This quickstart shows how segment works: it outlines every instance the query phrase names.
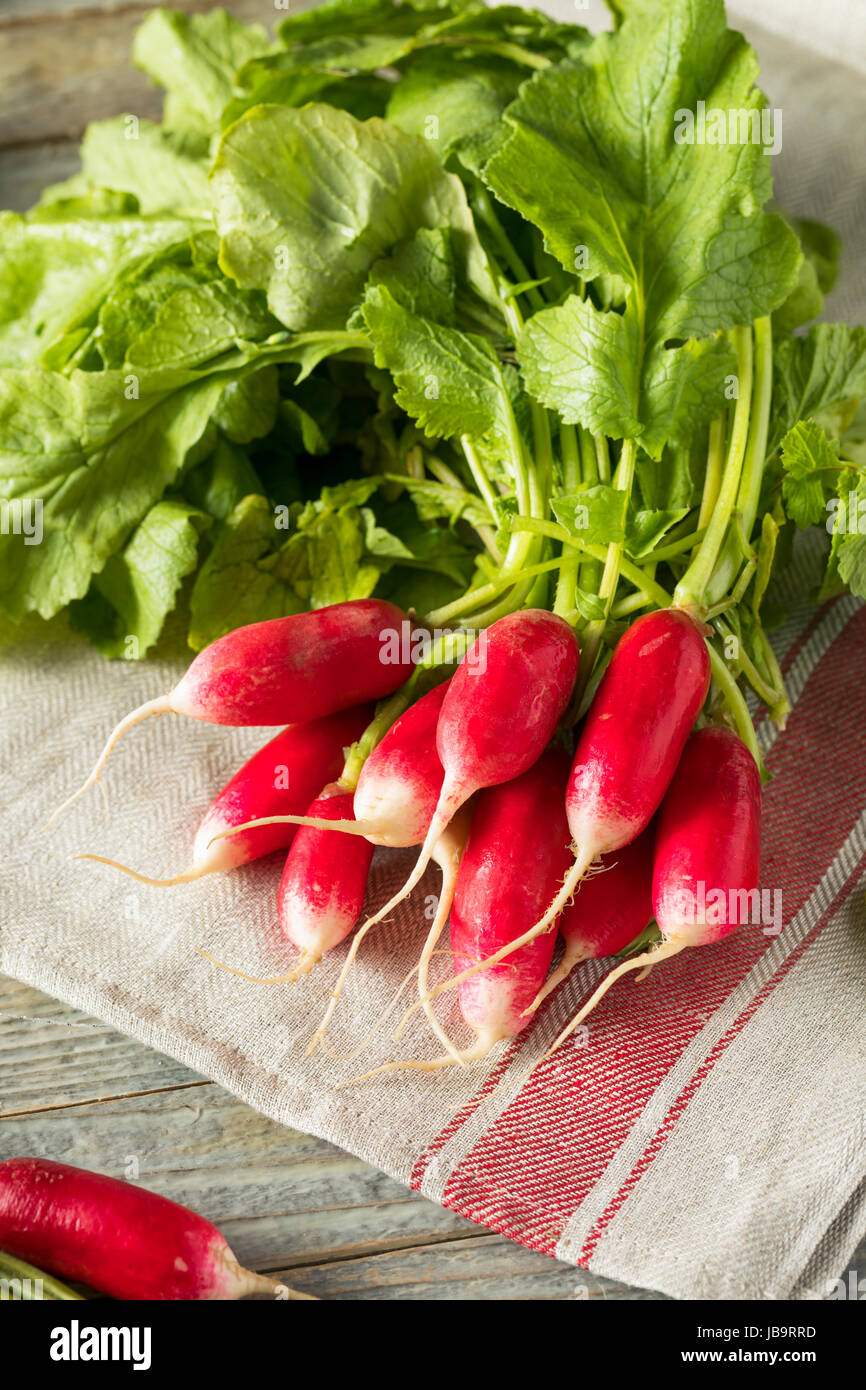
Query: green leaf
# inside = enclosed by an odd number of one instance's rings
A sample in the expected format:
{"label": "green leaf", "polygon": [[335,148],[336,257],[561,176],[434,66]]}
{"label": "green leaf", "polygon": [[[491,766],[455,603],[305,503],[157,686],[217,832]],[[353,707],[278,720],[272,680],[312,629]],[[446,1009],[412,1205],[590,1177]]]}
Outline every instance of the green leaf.
{"label": "green leaf", "polygon": [[273,333],[279,326],[267,310],[260,295],[240,290],[229,281],[216,280],[180,289],[171,294],[158,311],[154,322],[130,344],[126,356],[127,365],[136,369],[194,368],[241,344],[258,341]]}
{"label": "green leaf", "polygon": [[275,531],[275,515],[266,498],[259,496],[250,496],[241,500],[225,521],[208,556],[197,575],[190,602],[189,645],[199,651],[211,642],[242,625],[304,611],[306,605],[279,569],[277,547],[282,533]]}
{"label": "green leaf", "polygon": [[[860,397],[866,394],[866,328],[822,323],[813,326],[805,336],[785,339],[778,343],[774,355],[773,415],[771,424],[769,453],[775,452],[784,434],[800,420],[818,415],[845,404],[850,407],[848,414],[853,417]],[[834,422],[834,432],[839,432],[840,419]]]}
{"label": "green leaf", "polygon": [[218,123],[221,110],[231,95],[234,72],[246,62],[269,49],[269,41],[264,27],[244,25],[221,7],[204,14],[190,15],[166,9],[151,10],[136,33],[132,61],[168,92],[166,116],[170,124],[199,129],[209,134]]}
{"label": "green leaf", "polygon": [[166,248],[184,244],[195,224],[176,218],[143,218],[116,211],[102,212],[103,200],[85,200],[36,210],[25,218],[13,213],[0,213],[0,366],[24,366],[33,364],[65,335],[94,323],[101,304],[134,266]]}
{"label": "green leaf", "polygon": [[839,490],[845,501],[844,532],[841,506],[837,515],[833,541],[833,551],[837,560],[839,576],[852,593],[866,599],[866,479],[863,474],[854,475],[849,471],[846,476],[849,487]]}
{"label": "green leaf", "polygon": [[801,420],[786,435],[781,446],[781,458],[785,472],[782,485],[782,491],[787,514],[801,528],[819,524],[826,520],[825,496],[836,487],[840,465],[837,443],[829,440],[823,429],[812,420]]}
{"label": "green leaf", "polygon": [[546,406],[557,411],[566,423],[579,423],[595,433],[618,437],[639,437],[643,450],[658,459],[666,442],[684,440],[723,409],[726,380],[736,365],[729,345],[721,340],[689,341],[680,346],[649,354],[643,361],[637,320],[631,313],[599,312],[590,301],[572,295],[562,305],[539,311],[528,320],[518,341],[518,354],[527,389]]}
{"label": "green leaf", "polygon": [[660,510],[642,509],[629,516],[625,544],[626,552],[638,561],[659,545],[668,531],[688,515],[688,509],[682,508],[671,510]]}
{"label": "green leaf", "polygon": [[451,227],[459,278],[477,287],[484,296],[492,293],[461,183],[445,172],[425,142],[375,118],[365,123],[330,107],[314,104],[300,110],[270,106],[253,108],[223,135],[210,180],[216,221],[221,238],[220,266],[243,287],[266,289],[270,308],[282,322],[293,329],[342,327],[361,294],[368,271],[374,263],[421,228]]}
{"label": "green leaf", "polygon": [[413,314],[431,318],[440,323],[453,324],[456,280],[451,240],[447,229],[421,229],[412,239],[400,243],[389,257],[384,258],[373,265],[368,280],[368,286],[383,285],[402,308]]}
{"label": "green leaf", "polygon": [[578,539],[590,544],[601,545],[624,542],[626,535],[626,520],[627,494],[602,483],[585,487],[573,494],[552,498],[551,505],[556,520]]}
{"label": "green leaf", "polygon": [[443,160],[453,152],[470,171],[479,174],[484,163],[495,151],[501,139],[501,116],[526,76],[525,68],[496,56],[474,56],[462,59],[452,52],[431,49],[418,57],[400,82],[394,85],[387,108],[387,118],[402,129],[427,139]]}
{"label": "green leaf", "polygon": [[22,505],[39,504],[43,534],[38,544],[29,543],[21,531],[0,531],[0,606],[15,620],[32,610],[47,618],[86,592],[90,581],[176,477],[205,432],[227,383],[270,361],[300,362],[304,371],[346,341],[348,334],[303,336],[287,343],[224,354],[198,371],[178,369],[58,373],[37,369],[0,371],[0,498]]}
{"label": "green leaf", "polygon": [[193,507],[218,520],[224,520],[245,496],[263,492],[260,480],[245,451],[224,439],[220,439],[213,450],[204,461],[190,471],[183,480],[183,493]]}
{"label": "green leaf", "polygon": [[180,137],[146,120],[127,115],[92,123],[87,127],[81,146],[82,172],[91,186],[122,190],[135,196],[143,213],[172,212],[185,216],[203,218],[209,216],[208,171],[207,149],[197,145],[191,146]]}
{"label": "green leaf", "polygon": [[[656,457],[666,434],[682,435],[702,402],[717,412],[724,370],[720,350],[711,343],[687,344],[770,312],[796,283],[800,254],[795,236],[780,217],[760,211],[770,192],[769,161],[758,143],[679,143],[677,136],[700,99],[710,108],[760,113],[765,101],[754,85],[758,63],[742,37],[726,29],[722,0],[673,0],[664,6],[630,8],[619,31],[600,35],[579,60],[562,62],[536,74],[504,114],[512,133],[486,166],[485,177],[497,196],[541,229],[547,246],[567,270],[589,281],[614,275],[628,291],[622,312],[600,310],[589,299],[539,311],[528,324],[519,352],[531,388],[571,419],[614,436],[637,438]],[[545,371],[544,352],[555,352],[555,366]]]}
{"label": "green leaf", "polygon": [[362,312],[374,345],[376,365],[387,367],[394,377],[397,403],[432,437],[470,436],[507,455],[513,451],[515,429],[507,385],[496,354],[487,340],[417,316],[405,310],[381,283],[368,288]]}
{"label": "green leaf", "polygon": [[214,413],[214,421],[232,442],[243,444],[267,435],[274,426],[279,405],[279,373],[276,365],[268,365],[227,384]]}
{"label": "green leaf", "polygon": [[211,523],[211,517],[180,499],[163,499],[149,510],[121,552],[110,557],[103,571],[95,577],[88,596],[71,606],[71,622],[107,657],[140,660],[158,639],[168,614],[173,610],[182,580],[196,568],[199,536]]}

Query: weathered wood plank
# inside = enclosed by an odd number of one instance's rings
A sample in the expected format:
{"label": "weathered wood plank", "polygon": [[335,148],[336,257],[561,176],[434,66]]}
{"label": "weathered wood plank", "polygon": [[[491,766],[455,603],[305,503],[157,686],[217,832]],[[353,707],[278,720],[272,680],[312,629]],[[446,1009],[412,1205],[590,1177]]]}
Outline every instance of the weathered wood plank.
{"label": "weathered wood plank", "polygon": [[261,1116],[214,1084],[187,1090],[162,1091],[142,1096],[0,1119],[0,1158],[23,1153],[56,1158],[121,1177],[129,1177],[201,1212],[220,1227],[240,1258],[256,1267],[283,1268],[436,1241],[476,1228],[357,1159],[320,1140],[297,1133]]}
{"label": "weathered wood plank", "polygon": [[17,146],[0,149],[0,209],[22,212],[36,204],[45,186],[63,181],[79,169],[78,141],[61,142],[35,146]]}
{"label": "weathered wood plank", "polygon": [[92,1019],[38,991],[0,976],[0,1117],[91,1102],[180,1085],[204,1084],[204,1078],[179,1063],[131,1040],[98,1020]]}
{"label": "weathered wood plank", "polygon": [[[0,145],[32,145],[51,140],[79,138],[87,122],[127,112],[152,119],[159,117],[161,94],[144,74],[131,67],[130,56],[134,31],[152,4],[57,11],[39,4],[0,15]],[[259,0],[229,0],[224,6],[244,21],[272,24],[284,16]],[[175,0],[174,7],[192,12],[213,9],[210,0]]]}
{"label": "weathered wood plank", "polygon": [[621,1299],[662,1300],[664,1296],[651,1291],[633,1290],[613,1281],[600,1279],[514,1244],[502,1237],[477,1235],[437,1244],[304,1268],[293,1268],[276,1272],[288,1284],[320,1298],[350,1301],[571,1301]]}

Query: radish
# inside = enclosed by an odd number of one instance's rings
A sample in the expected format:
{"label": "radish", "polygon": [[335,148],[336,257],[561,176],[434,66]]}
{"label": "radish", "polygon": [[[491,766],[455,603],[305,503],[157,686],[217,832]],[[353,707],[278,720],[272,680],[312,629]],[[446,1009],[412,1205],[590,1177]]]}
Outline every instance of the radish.
{"label": "radish", "polygon": [[663,940],[660,945],[625,961],[612,970],[545,1055],[549,1057],[594,1008],[613,983],[630,970],[649,968],[689,947],[709,945],[732,933],[739,926],[744,902],[751,902],[757,890],[760,859],[761,777],[750,750],[735,733],[725,727],[706,727],[692,734],[661,807],[656,833],[653,860],[652,906]]}
{"label": "radish", "polygon": [[[301,952],[300,960],[287,979],[293,982],[309,971],[325,953],[344,940],[354,928],[363,908],[374,845],[362,837],[346,839],[337,832],[303,826],[298,830],[288,855],[278,892],[278,916],[282,932]],[[352,794],[342,790],[339,783],[331,783],[309,807],[309,817],[326,820],[352,820]]]}
{"label": "radish", "polygon": [[[568,827],[563,803],[570,759],[563,749],[552,746],[523,774],[505,784],[483,790],[475,797],[468,841],[459,870],[451,915],[451,950],[458,976],[463,962],[476,961],[500,943],[517,939],[549,899],[570,863]],[[518,1035],[527,1025],[527,1012],[549,970],[556,938],[551,934],[541,935],[504,964],[462,981],[459,996],[463,1016],[476,1034],[476,1044],[455,1059],[464,1062],[484,1058],[498,1041]],[[454,1063],[454,1052],[434,1059],[391,1062],[366,1075],[405,1067],[429,1071]],[[438,993],[434,989],[424,996],[428,1002]]]}
{"label": "radish", "polygon": [[[373,844],[406,847],[422,843],[436,807],[444,773],[435,745],[435,731],[447,683],[435,687],[403,713],[388,730],[363,763],[354,793],[351,816],[335,822],[331,817],[304,815],[277,815],[235,826],[229,833],[237,834],[255,827],[285,823],[367,837]],[[351,777],[344,771],[339,780],[340,790],[352,792]]]}
{"label": "radish", "polygon": [[[407,617],[394,605],[376,598],[340,603],[305,613],[243,626],[216,640],[195,658],[174,691],[139,706],[117,724],[87,781],[53,815],[50,822],[97,780],[117,740],[133,725],[152,715],[173,712],[220,725],[237,726],[279,725],[307,721],[388,695],[402,685],[411,672],[411,643],[394,643],[386,640],[392,633],[401,633]],[[397,659],[390,659],[395,646],[400,649]]]}
{"label": "radish", "polygon": [[574,757],[566,795],[566,809],[576,858],[560,889],[539,921],[520,937],[449,982],[452,988],[473,973],[490,967],[549,930],[596,858],[624,847],[647,827],[670,783],[688,736],[707,695],[710,678],[710,663],[702,625],[684,610],[669,607],[638,618],[619,640],[587,714]]}
{"label": "radish", "polygon": [[602,858],[600,871],[586,875],[572,901],[564,909],[559,922],[559,931],[565,942],[565,951],[561,961],[527,1011],[534,1012],[543,1000],[582,961],[616,955],[645,930],[652,917],[652,887],[654,826],[652,824],[628,845]]}
{"label": "radish", "polygon": [[241,1267],[220,1232],[207,1220],[179,1204],[124,1181],[54,1161],[29,1157],[8,1159],[0,1164],[0,1248],[121,1300],[233,1300],[250,1293],[267,1292],[273,1296],[307,1299],[311,1296],[291,1291],[276,1281]]}
{"label": "radish", "polygon": [[308,1054],[321,1041],[337,1003],[352,962],[366,933],[408,896],[423,875],[437,843],[456,811],[480,788],[498,785],[521,775],[535,762],[551,737],[572,693],[578,666],[577,642],[566,621],[544,610],[532,609],[512,613],[494,622],[477,640],[486,644],[480,658],[463,659],[447,687],[436,726],[436,748],[444,770],[443,784],[415,866],[402,888],[366,922],[355,939],[324,1016],[309,1045]]}
{"label": "radish", "polygon": [[[214,800],[201,822],[194,841],[192,863],[185,871],[169,879],[153,879],[104,856],[89,853],[76,856],[116,868],[147,884],[163,887],[190,881],[213,872],[229,870],[289,845],[296,833],[296,825],[282,817],[267,817],[264,824],[248,825],[258,813],[286,809],[305,811],[324,783],[336,776],[343,764],[344,748],[360,736],[372,717],[373,707],[367,704],[289,727],[274,737],[239,770]],[[243,825],[237,834],[226,833]]]}

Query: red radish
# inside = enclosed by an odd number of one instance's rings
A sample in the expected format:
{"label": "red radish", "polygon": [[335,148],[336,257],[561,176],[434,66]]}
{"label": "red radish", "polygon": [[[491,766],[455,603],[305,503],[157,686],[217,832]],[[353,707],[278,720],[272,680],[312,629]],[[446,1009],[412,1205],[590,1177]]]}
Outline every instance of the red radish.
{"label": "red radish", "polygon": [[373,705],[363,705],[285,729],[266,744],[229,781],[207,811],[196,834],[191,867],[170,879],[153,879],[110,859],[90,853],[77,856],[114,867],[141,881],[156,886],[168,886],[196,879],[210,873],[229,870],[291,844],[296,832],[296,825],[279,817],[268,817],[266,825],[247,828],[226,836],[226,832],[254,820],[259,813],[282,811],[305,811],[324,783],[337,776],[343,764],[344,748],[360,736],[372,717]]}
{"label": "red radish", "polygon": [[[337,832],[303,826],[299,829],[289,853],[278,891],[278,916],[282,932],[301,952],[300,960],[288,979],[293,981],[305,974],[331,949],[345,939],[355,926],[363,908],[374,845],[361,836],[347,839]],[[309,807],[309,816],[326,820],[350,820],[352,816],[352,794],[341,790],[338,783],[331,783]]]}
{"label": "red radish", "polygon": [[[499,944],[519,937],[550,897],[570,863],[568,826],[563,805],[570,758],[562,748],[551,747],[523,774],[505,784],[483,790],[475,797],[468,841],[459,870],[451,915],[451,949],[458,976],[464,963],[482,958]],[[458,1059],[464,1062],[484,1057],[498,1041],[518,1035],[527,1025],[526,1013],[548,973],[556,939],[549,934],[540,936],[504,964],[462,981],[459,995],[462,1014],[478,1036],[475,1045]],[[453,1054],[426,1061],[392,1062],[377,1071],[411,1068],[428,1071],[452,1064]],[[432,989],[425,997],[429,1002],[438,992]]]}
{"label": "red radish", "polygon": [[653,848],[655,828],[652,824],[627,846],[602,857],[600,870],[587,876],[579,886],[573,901],[564,908],[559,923],[559,931],[565,942],[565,951],[561,961],[527,1011],[532,1013],[547,996],[582,961],[617,955],[646,928],[652,917]]}
{"label": "red radish", "polygon": [[221,1233],[207,1220],[179,1204],[127,1182],[54,1161],[29,1157],[8,1159],[0,1164],[0,1248],[120,1300],[232,1300],[256,1292],[297,1299],[310,1298],[240,1266]]}
{"label": "red radish", "polygon": [[544,610],[530,609],[508,614],[486,629],[461,662],[448,685],[437,722],[436,748],[444,770],[443,785],[416,864],[405,884],[376,914],[369,918],[356,937],[323,1019],[311,1040],[307,1054],[321,1041],[335,1008],[349,968],[365,934],[411,892],[423,876],[436,845],[457,810],[480,788],[498,785],[518,777],[535,762],[551,738],[570,697],[577,673],[578,651],[573,631],[564,620]]}
{"label": "red radish", "polygon": [[[351,816],[332,825],[330,816],[325,818],[308,815],[276,816],[235,828],[233,834],[260,824],[278,824],[287,819],[292,824],[365,836],[374,844],[406,847],[422,843],[436,807],[444,774],[435,744],[436,725],[446,689],[444,683],[427,693],[396,720],[363,764],[355,790]],[[340,787],[348,793],[352,788],[340,778]]]}
{"label": "red radish", "polygon": [[647,827],[670,783],[687,738],[706,697],[710,679],[710,664],[702,625],[683,610],[672,608],[650,613],[636,620],[619,640],[587,714],[575,754],[566,795],[566,809],[576,858],[562,885],[540,920],[519,938],[455,978],[451,987],[477,971],[486,969],[549,930],[593,862],[602,855],[624,847]]}
{"label": "red radish", "polygon": [[[308,721],[390,694],[403,684],[412,670],[408,654],[411,644],[386,641],[391,634],[401,632],[407,617],[394,605],[378,599],[365,599],[336,604],[306,613],[260,622],[236,629],[211,644],[195,658],[174,690],[135,709],[115,727],[96,765],[84,785],[55,812],[53,818],[97,780],[116,742],[126,730],[150,715],[173,712],[216,724],[232,726],[265,726]],[[397,660],[390,659],[395,645],[400,649]]]}
{"label": "red radish", "polygon": [[613,983],[628,971],[650,967],[686,948],[713,944],[738,928],[745,903],[750,905],[757,891],[760,857],[761,802],[762,798],[760,773],[751,752],[735,733],[724,727],[706,727],[692,734],[661,807],[655,839],[652,895],[653,911],[664,941],[648,951],[629,959],[612,970],[545,1055],[550,1056],[594,1008]]}
{"label": "red radish", "polygon": [[354,795],[354,818],[372,827],[370,836],[376,844],[405,847],[423,843],[435,811],[445,773],[436,747],[436,728],[450,681],[434,688],[413,705],[396,721],[363,765]]}

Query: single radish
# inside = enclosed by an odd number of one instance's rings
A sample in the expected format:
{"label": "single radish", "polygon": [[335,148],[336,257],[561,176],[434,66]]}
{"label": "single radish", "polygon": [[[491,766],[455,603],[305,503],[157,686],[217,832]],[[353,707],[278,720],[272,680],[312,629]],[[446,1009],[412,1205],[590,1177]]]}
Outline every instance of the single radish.
{"label": "single radish", "polygon": [[595,1007],[611,985],[628,971],[651,967],[689,947],[711,945],[733,932],[754,903],[758,890],[762,797],[760,772],[750,751],[735,733],[725,727],[705,727],[690,736],[658,817],[653,858],[652,906],[663,940],[661,944],[620,964],[608,975],[545,1055],[549,1057]]}
{"label": "single radish", "polygon": [[[517,939],[549,900],[571,861],[564,797],[570,759],[563,749],[552,746],[522,775],[504,784],[483,790],[475,796],[468,840],[459,870],[451,913],[451,950],[458,978],[465,963],[477,961],[502,943]],[[528,1024],[526,1015],[548,972],[556,938],[550,933],[538,937],[503,964],[463,980],[458,990],[462,1015],[476,1034],[476,1043],[457,1059],[466,1062],[486,1056],[497,1042],[518,1035]],[[454,1053],[433,1059],[388,1063],[376,1072],[406,1068],[433,1070],[453,1063]],[[428,1002],[436,996],[435,988],[424,995]]]}
{"label": "single radish", "polygon": [[616,955],[644,931],[652,918],[653,849],[655,828],[653,823],[631,843],[601,858],[601,869],[586,876],[579,886],[572,902],[566,905],[559,920],[559,932],[565,942],[565,950],[561,961],[527,1011],[534,1012],[543,1000],[580,962]]}
{"label": "single radish", "polygon": [[373,705],[363,705],[287,728],[268,742],[229,781],[207,811],[196,833],[190,867],[170,879],[156,879],[139,873],[111,859],[93,853],[77,856],[121,870],[142,882],[156,886],[169,886],[197,879],[209,873],[233,869],[290,844],[296,833],[296,824],[282,817],[266,816],[266,824],[255,824],[231,834],[226,833],[253,821],[262,813],[282,811],[304,812],[324,784],[337,776],[343,764],[345,747],[359,737],[372,717]]}
{"label": "single radish", "polygon": [[[395,721],[363,763],[354,792],[351,815],[337,822],[331,817],[304,815],[274,816],[235,827],[231,833],[237,834],[259,825],[279,824],[285,821],[297,825],[366,837],[375,845],[405,847],[422,844],[436,807],[444,775],[435,742],[436,727],[447,684],[436,687],[414,703]],[[344,769],[339,781],[340,789],[348,793],[353,789]]]}
{"label": "single radish", "polygon": [[401,889],[365,923],[355,941],[325,1014],[309,1045],[309,1052],[321,1041],[339,998],[350,964],[365,934],[409,895],[424,873],[436,845],[454,814],[476,791],[512,780],[530,768],[549,742],[570,698],[578,668],[578,650],[573,631],[564,620],[544,610],[532,609],[515,612],[495,621],[477,640],[458,667],[447,688],[436,725],[436,748],[445,773],[442,786],[416,865]]}
{"label": "single radish", "polygon": [[308,721],[390,694],[403,684],[411,672],[410,644],[390,640],[409,621],[395,605],[378,599],[362,599],[240,627],[215,641],[197,656],[172,692],[143,704],[118,723],[85,784],[56,811],[50,822],[97,780],[117,740],[134,725],[152,715],[173,712],[211,723],[229,726],[265,726]]}
{"label": "single radish", "polygon": [[[282,934],[301,951],[300,960],[287,979],[293,981],[305,974],[330,950],[344,940],[355,927],[363,907],[374,846],[368,839],[361,837],[346,838],[338,832],[302,826],[298,830],[288,855],[278,892],[278,916]],[[352,794],[341,790],[338,783],[331,783],[310,806],[308,816],[325,820],[352,820]]]}
{"label": "single radish", "polygon": [[29,1157],[8,1159],[0,1164],[0,1248],[120,1300],[234,1300],[251,1293],[268,1293],[273,1297],[304,1299],[311,1297],[287,1289],[274,1280],[241,1267],[220,1232],[210,1222],[185,1207],[125,1181],[53,1161]]}
{"label": "single radish", "polygon": [[626,846],[649,825],[671,781],[684,746],[708,692],[711,668],[702,625],[683,610],[671,608],[650,613],[636,620],[618,642],[585,719],[576,750],[566,794],[566,807],[575,860],[561,887],[538,922],[522,936],[455,978],[452,987],[476,971],[485,970],[549,930],[596,858]]}
{"label": "single radish", "polygon": [[363,765],[355,790],[353,812],[355,819],[371,827],[369,834],[376,844],[401,847],[423,844],[442,789],[444,770],[436,746],[436,728],[450,681],[435,687],[413,705],[395,722]]}

